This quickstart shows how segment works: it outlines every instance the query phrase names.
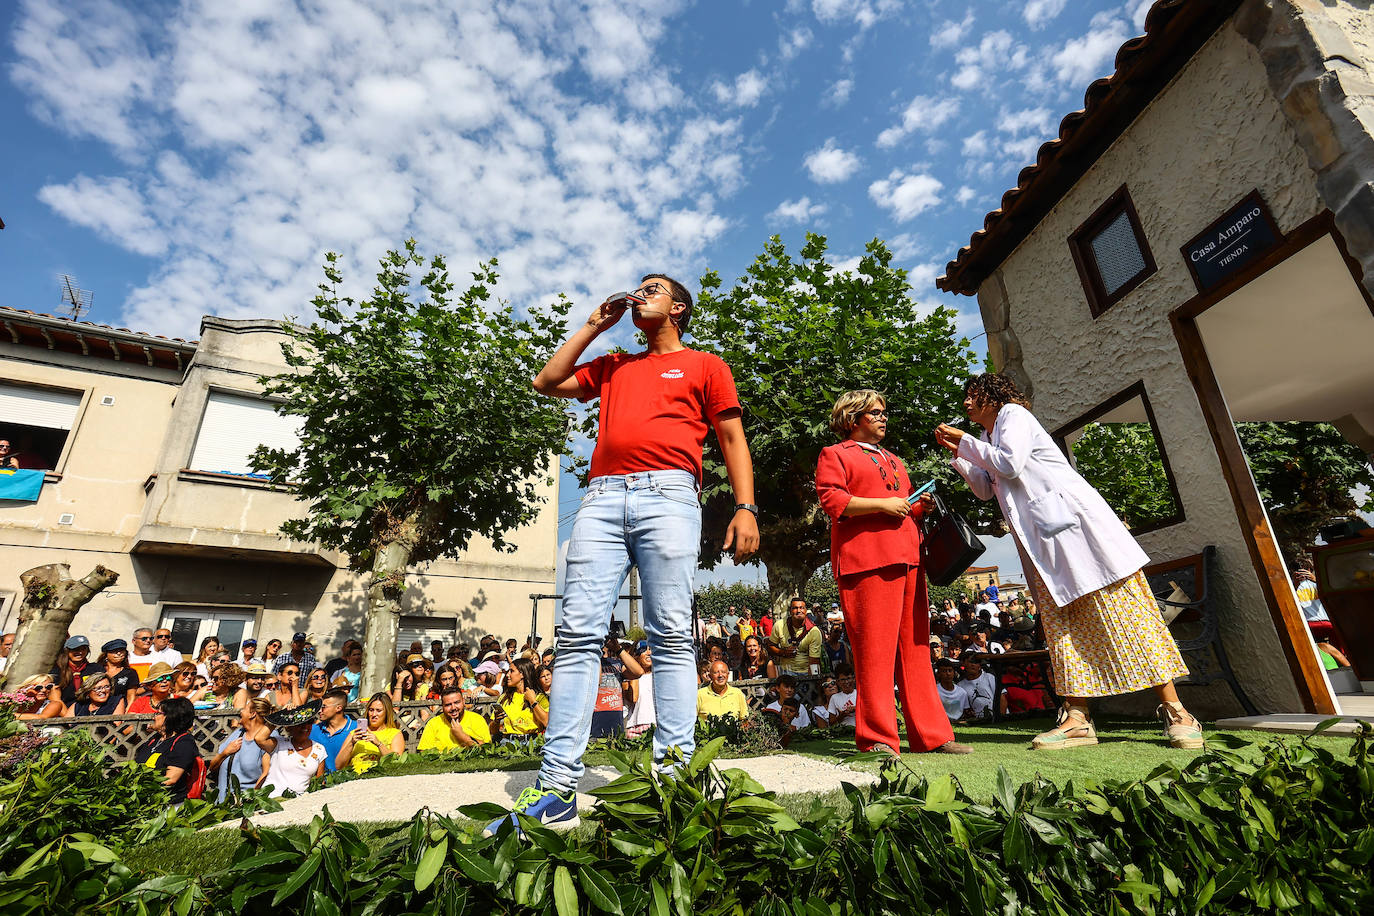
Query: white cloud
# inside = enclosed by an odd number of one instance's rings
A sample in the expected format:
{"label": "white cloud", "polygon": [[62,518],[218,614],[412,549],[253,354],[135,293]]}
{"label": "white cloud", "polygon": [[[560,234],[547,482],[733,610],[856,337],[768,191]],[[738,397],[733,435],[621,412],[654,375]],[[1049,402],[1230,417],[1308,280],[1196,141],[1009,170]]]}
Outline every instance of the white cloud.
{"label": "white cloud", "polygon": [[889,212],[896,221],[905,222],[941,202],[939,194],[943,187],[942,183],[931,175],[923,173],[907,174],[899,170],[893,170],[887,178],[873,182],[869,187],[869,196],[876,204]]}
{"label": "white cloud", "polygon": [[986,130],[981,130],[963,139],[961,148],[964,156],[978,158],[986,156],[991,151],[991,145]]}
{"label": "white cloud", "polygon": [[96,180],[80,174],[70,184],[45,186],[38,191],[38,198],[66,219],[94,230],[109,240],[137,254],[152,256],[162,254],[167,248],[168,240],[134,186],[127,179],[119,178]]}
{"label": "white cloud", "polygon": [[792,222],[798,224],[805,224],[813,222],[816,218],[826,212],[827,206],[821,203],[812,203],[809,197],[805,196],[799,199],[783,201],[766,217],[769,222]]}
{"label": "white cloud", "polygon": [[1131,9],[1131,20],[1135,28],[1138,33],[1143,33],[1146,19],[1149,10],[1154,4],[1155,0],[1134,0],[1133,10],[1129,4],[1127,9]]}
{"label": "white cloud", "polygon": [[791,60],[812,44],[814,36],[810,29],[800,25],[780,37],[778,42],[779,54],[784,61]]}
{"label": "white cloud", "polygon": [[1041,107],[1014,111],[1001,110],[997,120],[997,126],[998,130],[1005,133],[1018,134],[1029,131],[1041,135],[1050,133],[1053,114],[1048,108]]}
{"label": "white cloud", "polygon": [[829,24],[852,22],[858,25],[861,30],[866,30],[878,21],[899,11],[902,6],[901,0],[812,0],[812,11],[821,22]]}
{"label": "white cloud", "polygon": [[731,85],[718,80],[713,83],[712,90],[717,100],[723,104],[739,107],[754,107],[769,87],[768,80],[754,68],[738,75]]}
{"label": "white cloud", "polygon": [[861,163],[859,158],[855,153],[836,147],[834,138],[826,139],[822,147],[807,154],[803,163],[812,180],[821,183],[837,183],[848,179],[857,171]]}
{"label": "white cloud", "polygon": [[1028,0],[1022,10],[1023,19],[1034,29],[1042,28],[1061,13],[1067,4],[1067,0]]}
{"label": "white cloud", "polygon": [[935,279],[944,272],[944,262],[928,262],[916,265],[908,269],[908,280],[914,290],[918,293],[933,289]]}
{"label": "white cloud", "polygon": [[955,198],[958,204],[966,206],[977,198],[978,192],[973,188],[966,185],[960,187],[956,193]]}
{"label": "white cloud", "polygon": [[974,15],[970,8],[961,21],[946,20],[937,25],[931,33],[929,40],[931,47],[938,49],[953,47],[959,45],[974,23]]}
{"label": "white cloud", "polygon": [[958,101],[952,98],[938,99],[927,96],[916,96],[907,106],[899,123],[883,131],[877,139],[877,145],[882,148],[890,148],[898,144],[905,136],[914,131],[933,131],[951,119],[958,112]]}
{"label": "white cloud", "polygon": [[848,101],[854,86],[854,80],[847,78],[838,80],[829,87],[824,98],[825,103],[834,107],[841,107]]}
{"label": "white cloud", "polygon": [[1003,29],[984,34],[977,45],[965,47],[959,50],[955,57],[958,68],[950,79],[952,85],[961,90],[969,90],[989,80],[1000,71],[1017,71],[1025,68],[1030,61],[1029,52],[1025,46],[1014,41],[1010,33]]}
{"label": "white cloud", "polygon": [[[194,334],[206,310],[232,317],[300,315],[315,291],[324,250],[340,252],[350,295],[367,294],[378,257],[413,234],[427,252],[444,252],[458,277],[483,258],[500,257],[500,294],[522,307],[543,303],[557,289],[583,300],[622,286],[648,267],[692,275],[703,252],[729,225],[719,203],[743,183],[740,122],[704,113],[717,109],[709,89],[689,98],[660,64],[677,0],[592,0],[540,5],[471,5],[454,10],[422,0],[353,0],[346,10],[266,2],[180,5],[152,12],[106,0],[21,0],[14,18],[10,79],[36,114],[74,137],[94,139],[121,158],[101,175],[58,175],[39,195],[54,212],[137,253],[159,259],[125,299],[121,323],[162,334]],[[738,81],[731,90],[743,100],[763,91]]]}
{"label": "white cloud", "polygon": [[1129,36],[1126,22],[1110,13],[1098,13],[1091,21],[1088,33],[1078,38],[1069,40],[1062,48],[1051,56],[1051,64],[1057,81],[1082,89],[1095,79],[1110,75],[1114,67],[1114,60],[1116,52]]}

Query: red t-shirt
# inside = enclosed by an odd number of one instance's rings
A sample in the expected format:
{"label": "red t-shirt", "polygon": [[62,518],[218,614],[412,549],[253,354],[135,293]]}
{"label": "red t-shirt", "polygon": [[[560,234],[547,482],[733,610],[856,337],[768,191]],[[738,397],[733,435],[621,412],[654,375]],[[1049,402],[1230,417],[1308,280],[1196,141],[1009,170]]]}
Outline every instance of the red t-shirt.
{"label": "red t-shirt", "polygon": [[590,466],[590,477],[618,475],[657,470],[687,470],[702,478],[702,447],[712,421],[722,412],[740,406],[731,370],[718,356],[685,348],[671,353],[607,354],[577,367],[575,377],[588,394],[583,400],[600,397],[599,433]]}

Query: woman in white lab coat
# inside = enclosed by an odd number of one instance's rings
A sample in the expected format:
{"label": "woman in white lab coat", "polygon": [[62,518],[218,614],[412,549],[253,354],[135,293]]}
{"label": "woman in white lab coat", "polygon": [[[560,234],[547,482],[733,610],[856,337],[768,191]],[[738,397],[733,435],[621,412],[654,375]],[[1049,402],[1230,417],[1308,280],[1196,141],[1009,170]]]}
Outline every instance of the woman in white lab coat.
{"label": "woman in white lab coat", "polygon": [[996,498],[1021,554],[1023,571],[1038,603],[1057,690],[1067,699],[1056,727],[1033,740],[1036,749],[1059,749],[1098,743],[1087,700],[1152,688],[1159,694],[1166,738],[1173,747],[1200,748],[1204,743],[1200,724],[1180,703],[1173,682],[1188,671],[1152,596],[1142,570],[1149,559],[1099,493],[1078,474],[1029,409],[1029,403],[1008,377],[985,373],[966,383],[964,406],[970,419],[985,429],[977,438],[945,423],[936,430],[936,440],[954,454],[953,464],[979,499]]}

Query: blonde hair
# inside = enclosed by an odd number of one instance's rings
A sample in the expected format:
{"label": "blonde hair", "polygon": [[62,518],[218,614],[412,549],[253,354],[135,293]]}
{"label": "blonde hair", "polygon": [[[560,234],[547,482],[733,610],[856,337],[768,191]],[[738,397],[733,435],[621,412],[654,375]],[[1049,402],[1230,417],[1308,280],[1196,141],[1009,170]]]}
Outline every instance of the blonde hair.
{"label": "blonde hair", "polygon": [[877,403],[886,404],[885,397],[878,391],[871,389],[861,389],[842,393],[831,409],[830,428],[840,438],[847,438],[857,424],[859,416]]}
{"label": "blonde hair", "polygon": [[399,724],[396,718],[394,706],[391,696],[387,692],[379,691],[368,698],[362,709],[362,718],[365,723],[368,708],[374,702],[380,703],[384,710],[384,728],[398,728]]}
{"label": "blonde hair", "polygon": [[42,685],[51,689],[55,682],[50,674],[35,674],[24,679],[18,686],[21,689],[32,686]]}
{"label": "blonde hair", "polygon": [[274,708],[271,702],[267,698],[261,697],[254,697],[248,701],[247,707],[251,707],[258,718],[263,719],[274,712]]}

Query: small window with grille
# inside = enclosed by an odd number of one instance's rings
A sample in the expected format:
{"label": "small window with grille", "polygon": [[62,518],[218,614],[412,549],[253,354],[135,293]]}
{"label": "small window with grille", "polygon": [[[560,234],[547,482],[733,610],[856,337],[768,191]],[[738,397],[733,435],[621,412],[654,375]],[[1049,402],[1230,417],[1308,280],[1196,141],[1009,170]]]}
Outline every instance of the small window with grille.
{"label": "small window with grille", "polygon": [[1157,269],[1127,187],[1123,185],[1081,226],[1069,238],[1069,245],[1093,315],[1097,317],[1128,294]]}

